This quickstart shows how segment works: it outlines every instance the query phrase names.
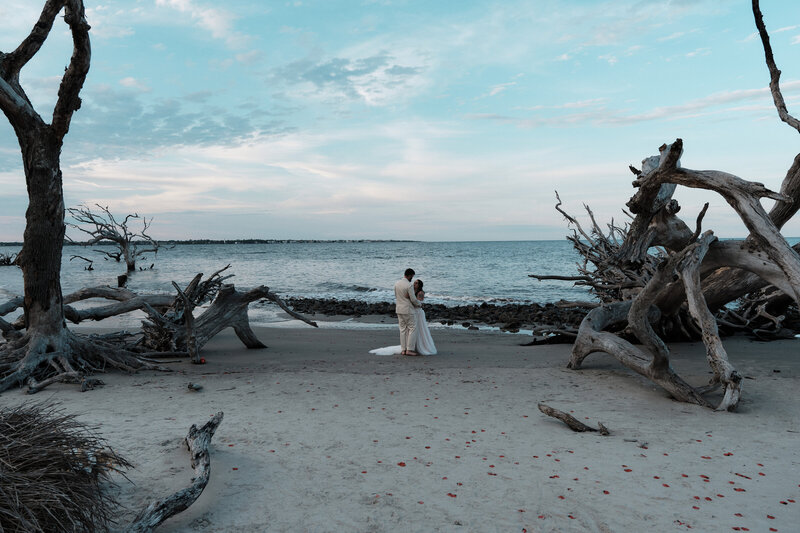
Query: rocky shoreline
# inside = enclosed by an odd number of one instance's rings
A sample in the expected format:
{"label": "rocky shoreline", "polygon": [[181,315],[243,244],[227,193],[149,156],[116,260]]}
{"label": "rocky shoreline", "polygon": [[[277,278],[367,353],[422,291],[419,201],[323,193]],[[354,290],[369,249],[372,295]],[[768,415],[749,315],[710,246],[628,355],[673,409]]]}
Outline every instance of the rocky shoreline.
{"label": "rocky shoreline", "polygon": [[[573,331],[577,329],[584,316],[595,304],[587,302],[559,302],[543,304],[516,304],[496,305],[484,303],[477,305],[447,306],[440,304],[425,303],[425,311],[428,321],[434,321],[450,325],[460,324],[467,328],[478,328],[480,324],[498,327],[504,331],[516,332],[522,329],[541,330],[543,327],[555,331]],[[296,311],[309,316],[317,314],[350,316],[383,315],[395,317],[395,304],[391,302],[379,302],[373,303],[356,300],[290,298],[285,301]]]}

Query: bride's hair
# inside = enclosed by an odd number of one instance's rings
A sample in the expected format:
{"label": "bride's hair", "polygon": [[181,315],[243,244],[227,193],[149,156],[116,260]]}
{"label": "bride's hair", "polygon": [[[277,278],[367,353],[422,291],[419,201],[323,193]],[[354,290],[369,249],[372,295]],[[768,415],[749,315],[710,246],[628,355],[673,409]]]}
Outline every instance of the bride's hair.
{"label": "bride's hair", "polygon": [[419,285],[416,287],[416,291],[417,293],[423,290],[423,281],[419,279],[417,279],[416,282]]}

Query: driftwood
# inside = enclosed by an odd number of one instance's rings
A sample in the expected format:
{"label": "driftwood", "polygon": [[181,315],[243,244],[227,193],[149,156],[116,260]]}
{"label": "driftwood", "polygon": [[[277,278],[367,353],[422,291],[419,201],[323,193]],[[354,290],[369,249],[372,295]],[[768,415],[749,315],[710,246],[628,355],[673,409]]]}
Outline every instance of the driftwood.
{"label": "driftwood", "polygon": [[[109,243],[117,247],[117,251],[96,251],[118,262],[124,259],[128,272],[135,271],[137,258],[143,258],[148,252],[157,255],[161,245],[147,233],[153,220],[141,216],[137,213],[126,215],[122,221],[118,221],[110,211],[108,207],[96,204],[94,208],[83,205],[67,209],[68,213],[75,222],[68,225],[88,235],[89,239],[82,244],[89,246],[100,243]],[[141,220],[142,229],[138,230],[131,228],[130,223],[136,220]]]}
{"label": "driftwood", "polygon": [[194,475],[189,486],[165,498],[152,502],[138,514],[133,523],[124,530],[130,533],[143,533],[152,531],[169,518],[183,511],[193,504],[202,493],[210,479],[210,455],[209,448],[211,440],[223,418],[223,412],[219,412],[200,428],[192,425],[185,439],[186,445],[191,455],[191,464],[194,471]]}
{"label": "driftwood", "polygon": [[[657,165],[651,157],[634,184],[639,189],[627,205],[637,215],[614,256],[606,258],[609,268],[635,270],[639,264],[655,264],[644,285],[631,294],[631,298],[611,301],[589,312],[581,325],[568,367],[577,369],[591,352],[602,351],[612,354],[623,364],[658,384],[678,400],[710,406],[703,394],[720,387],[724,388],[723,399],[715,406],[719,410],[733,410],[740,399],[742,378],[729,361],[721,341],[717,321],[707,305],[703,292],[702,279],[719,268],[732,266],[752,272],[783,293],[785,302],[800,303],[800,257],[786,242],[758,201],[764,197],[786,201],[786,196],[769,190],[761,184],[747,181],[733,175],[717,171],[697,171],[678,167],[683,142],[679,139],[671,145],[662,147]],[[750,231],[749,241],[718,241],[710,230],[697,237],[698,231],[676,221],[676,203],[669,198],[674,188],[664,191],[665,183],[712,190],[723,196],[739,215]],[[668,346],[652,325],[665,321],[678,324],[703,339],[713,377],[706,387],[697,389],[680,378],[670,367]],[[664,251],[658,256],[640,254],[652,246],[660,246]],[[620,336],[621,325],[639,342],[638,346]],[[760,308],[763,317],[779,324],[780,319],[766,312],[765,305]],[[676,319],[680,313],[689,316],[690,321]],[[662,206],[655,211],[647,206],[653,204]]]}
{"label": "driftwood", "polygon": [[70,258],[70,262],[76,259],[79,259],[84,261],[88,263],[89,264],[84,267],[84,270],[90,271],[94,270],[93,265],[93,260],[82,256],[76,255],[72,255]]}
{"label": "driftwood", "polygon": [[[63,297],[64,317],[72,322],[97,321],[137,310],[145,311],[149,317],[143,323],[141,332],[135,334],[123,333],[85,337],[70,333],[61,349],[68,353],[82,353],[76,362],[67,357],[58,357],[46,366],[43,359],[21,359],[15,348],[26,340],[20,331],[25,329],[24,316],[12,324],[0,319],[0,330],[7,341],[8,351],[0,351],[0,392],[17,385],[27,384],[29,393],[39,392],[54,382],[78,383],[84,391],[103,383],[87,376],[92,373],[104,371],[108,366],[130,372],[140,369],[167,370],[152,361],[153,358],[190,356],[194,362],[200,362],[199,352],[206,343],[224,329],[231,327],[246,347],[252,349],[266,347],[258,339],[250,326],[247,310],[250,303],[264,299],[277,304],[290,315],[315,327],[316,323],[289,308],[279,297],[263,286],[244,292],[237,291],[234,285],[222,283],[232,276],[223,274],[225,267],[204,280],[199,273],[182,291],[176,284],[177,296],[161,294],[141,295],[124,288],[102,287],[84,288]],[[24,298],[18,297],[0,305],[0,318],[23,306]],[[89,299],[105,299],[114,303],[76,310],[71,304]],[[205,304],[213,297],[211,304],[195,318],[193,311],[197,307]]]}
{"label": "driftwood", "polygon": [[[679,138],[672,146],[662,147],[657,166],[651,158],[634,185],[640,188],[628,204],[636,216],[613,257],[606,255],[606,263],[597,262],[598,266],[609,265],[618,272],[627,269],[638,273],[637,265],[652,263],[657,267],[648,271],[647,281],[627,298],[609,302],[591,311],[582,322],[568,367],[578,369],[591,352],[602,351],[612,354],[625,365],[663,387],[676,399],[703,405],[711,405],[701,394],[720,386],[724,387],[724,396],[716,408],[722,410],[735,409],[741,394],[741,377],[730,363],[721,342],[717,322],[705,302],[701,284],[702,277],[721,267],[733,265],[752,272],[783,291],[796,303],[800,300],[800,257],[790,248],[758,201],[762,196],[786,201],[786,196],[768,190],[761,184],[746,181],[733,175],[716,171],[696,171],[678,167],[683,142]],[[706,188],[719,193],[731,204],[750,230],[751,238],[749,243],[730,241],[720,244],[709,230],[697,239],[697,231],[675,222],[676,204],[669,197],[675,188],[665,190],[663,185],[667,182],[691,187]],[[661,321],[664,316],[675,317],[682,309],[689,314],[693,329],[702,337],[713,374],[712,380],[705,389],[696,389],[679,377],[669,365],[669,348],[651,325]],[[624,324],[641,345],[636,346],[619,335],[619,324]],[[664,251],[660,256],[640,255],[652,246],[662,246]],[[777,322],[778,318],[768,314],[761,308],[762,315]],[[661,205],[657,211],[646,206]],[[616,326],[617,333],[605,331]]]}
{"label": "driftwood", "polygon": [[598,432],[602,435],[606,436],[610,434],[609,430],[601,423],[598,422],[598,428],[596,429],[581,422],[571,415],[565,412],[553,408],[542,403],[538,403],[538,408],[543,414],[557,419],[561,421],[571,429],[576,432]]}
{"label": "driftwood", "polygon": [[0,253],[0,266],[12,266],[16,265],[17,255],[16,253]]}
{"label": "driftwood", "polygon": [[[634,169],[636,191],[627,203],[633,221],[623,228],[611,224],[607,233],[601,230],[587,206],[592,226],[587,233],[575,219],[560,208],[560,198],[556,207],[574,228],[569,238],[584,260],[574,281],[590,287],[604,304],[590,311],[581,324],[568,367],[578,369],[589,354],[600,351],[613,355],[623,364],[663,387],[676,399],[712,407],[705,394],[722,387],[724,393],[715,406],[717,410],[735,410],[742,393],[742,378],[729,360],[721,339],[721,331],[747,331],[763,339],[792,337],[800,328],[800,245],[790,246],[779,230],[800,209],[800,154],[795,157],[778,193],[758,183],[718,170],[694,170],[680,167],[683,143],[678,138],[673,144],[660,147],[660,154],[643,160],[641,170]],[[711,231],[702,232],[702,222],[708,203],[697,216],[694,231],[676,215],[681,208],[672,196],[677,186],[706,189],[720,194],[733,209],[749,231],[745,240],[719,242]],[[677,333],[686,338],[702,338],[713,377],[705,387],[694,387],[679,377],[669,365],[670,352],[665,340]],[[776,67],[757,0],[753,0],[753,11],[770,75],[770,88],[779,117],[800,133],[800,122],[789,114],[779,88],[780,71]],[[777,201],[769,213],[760,205],[763,197]],[[725,306],[739,299],[738,307]]]}

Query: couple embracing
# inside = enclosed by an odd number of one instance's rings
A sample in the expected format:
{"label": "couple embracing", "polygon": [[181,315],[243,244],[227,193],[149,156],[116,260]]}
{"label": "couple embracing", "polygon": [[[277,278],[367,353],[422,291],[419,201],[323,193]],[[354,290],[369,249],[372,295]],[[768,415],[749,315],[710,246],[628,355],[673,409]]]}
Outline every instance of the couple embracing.
{"label": "couple embracing", "polygon": [[399,324],[401,345],[376,349],[369,352],[379,355],[394,355],[398,354],[411,356],[426,355],[435,355],[437,351],[428,327],[424,311],[421,303],[424,299],[423,282],[418,279],[412,283],[415,272],[412,268],[407,268],[402,279],[394,284],[396,304],[396,312]]}

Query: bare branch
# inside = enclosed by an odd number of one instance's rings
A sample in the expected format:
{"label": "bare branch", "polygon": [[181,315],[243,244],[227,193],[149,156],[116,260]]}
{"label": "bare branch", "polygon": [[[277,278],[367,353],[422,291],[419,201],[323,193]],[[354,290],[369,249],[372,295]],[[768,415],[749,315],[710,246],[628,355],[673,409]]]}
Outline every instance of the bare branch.
{"label": "bare branch", "polygon": [[90,27],[86,19],[82,0],[66,0],[65,5],[65,21],[69,26],[72,34],[73,44],[73,52],[70,62],[60,84],[57,101],[54,107],[51,125],[52,130],[59,142],[61,141],[68,131],[73,112],[81,108],[81,101],[79,94],[89,70],[91,55],[89,32]]}
{"label": "bare branch", "polygon": [[701,233],[702,229],[702,221],[707,211],[709,206],[709,202],[706,202],[703,207],[696,220],[696,227],[695,231],[690,239],[690,242],[694,242],[698,238]]}
{"label": "bare branch", "polygon": [[779,81],[781,72],[777,67],[775,63],[768,33],[765,26],[759,4],[759,0],[752,0],[752,8],[755,21],[764,50],[766,63],[770,74],[770,89],[776,109],[781,120],[800,132],[800,121],[789,114],[783,97],[780,88]]}

